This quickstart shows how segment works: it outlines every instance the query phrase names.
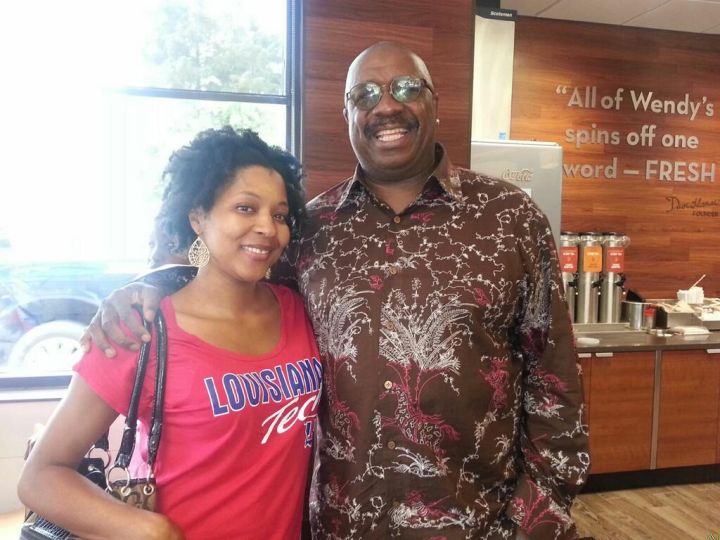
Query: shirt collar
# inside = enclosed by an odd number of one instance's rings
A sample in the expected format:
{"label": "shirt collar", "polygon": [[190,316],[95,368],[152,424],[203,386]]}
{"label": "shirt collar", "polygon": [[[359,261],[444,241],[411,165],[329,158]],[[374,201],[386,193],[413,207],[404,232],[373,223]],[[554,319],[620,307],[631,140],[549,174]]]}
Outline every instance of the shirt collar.
{"label": "shirt collar", "polygon": [[[436,143],[435,148],[435,161],[437,164],[435,168],[429,176],[427,180],[436,179],[439,184],[445,192],[458,202],[462,202],[462,196],[461,183],[458,171],[451,163],[444,148],[440,143]],[[364,173],[359,163],[356,166],[354,174],[349,180],[338,201],[336,206],[336,210],[340,209],[345,205],[356,201],[357,197],[364,192],[369,192],[364,179]]]}

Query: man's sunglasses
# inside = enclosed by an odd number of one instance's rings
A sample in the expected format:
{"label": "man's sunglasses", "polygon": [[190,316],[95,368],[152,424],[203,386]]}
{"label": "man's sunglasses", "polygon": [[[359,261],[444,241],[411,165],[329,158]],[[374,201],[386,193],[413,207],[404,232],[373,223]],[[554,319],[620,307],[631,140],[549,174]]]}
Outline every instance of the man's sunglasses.
{"label": "man's sunglasses", "polygon": [[401,103],[407,103],[417,100],[424,87],[432,90],[428,84],[424,79],[412,76],[400,76],[395,78],[387,84],[381,85],[371,81],[361,83],[354,86],[346,94],[346,101],[352,102],[358,109],[365,110],[370,110],[378,104],[384,94],[385,89],[389,87],[390,93],[395,100]]}

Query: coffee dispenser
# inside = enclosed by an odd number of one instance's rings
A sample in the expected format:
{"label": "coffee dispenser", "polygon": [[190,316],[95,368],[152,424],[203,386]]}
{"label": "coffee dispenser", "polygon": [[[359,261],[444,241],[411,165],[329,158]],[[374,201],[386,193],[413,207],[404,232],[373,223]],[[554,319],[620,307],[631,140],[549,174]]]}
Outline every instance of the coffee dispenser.
{"label": "coffee dispenser", "polygon": [[559,255],[560,268],[566,301],[568,305],[571,321],[575,322],[575,316],[577,299],[578,259],[578,246],[579,238],[577,234],[569,232],[561,232],[560,240]]}
{"label": "coffee dispenser", "polygon": [[622,300],[625,292],[624,287],[625,280],[624,267],[624,249],[629,243],[629,238],[622,233],[610,232],[605,232],[602,239],[603,261],[603,267],[600,300],[599,323],[615,323],[620,321]]}
{"label": "coffee dispenser", "polygon": [[575,322],[580,323],[597,323],[599,299],[602,281],[602,268],[603,252],[602,243],[603,237],[597,232],[582,232],[578,234],[579,260],[579,269],[577,285],[577,298]]}

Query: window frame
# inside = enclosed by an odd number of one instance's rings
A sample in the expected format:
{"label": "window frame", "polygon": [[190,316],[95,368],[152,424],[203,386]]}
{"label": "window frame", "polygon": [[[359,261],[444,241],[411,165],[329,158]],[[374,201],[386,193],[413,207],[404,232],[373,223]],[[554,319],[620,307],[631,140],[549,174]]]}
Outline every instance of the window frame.
{"label": "window frame", "polygon": [[[208,91],[149,87],[122,87],[107,89],[110,93],[129,96],[148,97],[166,99],[282,105],[286,107],[285,147],[287,151],[298,157],[302,157],[302,85],[301,81],[303,61],[302,51],[303,17],[303,0],[286,0],[286,58],[284,95],[276,94],[261,94],[242,92]],[[35,374],[23,372],[18,374],[8,373],[0,373],[0,392],[51,390],[67,388],[72,378],[72,372],[51,373],[45,372]]]}

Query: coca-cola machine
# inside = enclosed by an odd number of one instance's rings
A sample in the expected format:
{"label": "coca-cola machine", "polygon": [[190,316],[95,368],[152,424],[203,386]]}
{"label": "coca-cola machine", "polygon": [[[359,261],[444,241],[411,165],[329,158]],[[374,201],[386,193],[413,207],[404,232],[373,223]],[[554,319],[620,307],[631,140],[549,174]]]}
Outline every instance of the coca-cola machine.
{"label": "coca-cola machine", "polygon": [[471,142],[471,169],[509,182],[521,188],[533,199],[548,218],[554,237],[556,246],[560,246],[560,229],[562,190],[562,167],[563,151],[560,145],[550,142],[503,140],[480,140]]}

